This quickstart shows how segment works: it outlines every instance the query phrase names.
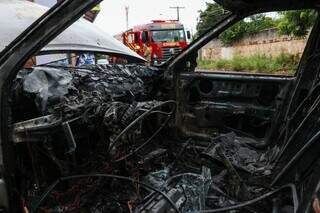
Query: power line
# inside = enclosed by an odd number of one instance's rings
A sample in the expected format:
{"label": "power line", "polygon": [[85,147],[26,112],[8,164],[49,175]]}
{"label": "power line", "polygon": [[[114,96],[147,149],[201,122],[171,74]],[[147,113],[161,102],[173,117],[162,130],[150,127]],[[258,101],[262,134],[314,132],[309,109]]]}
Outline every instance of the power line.
{"label": "power line", "polygon": [[125,6],[126,20],[126,28],[128,31],[129,27],[129,6]]}
{"label": "power line", "polygon": [[185,9],[185,7],[175,6],[177,7],[170,7],[170,9],[176,9],[177,13],[177,19],[179,22],[180,18],[180,9]]}

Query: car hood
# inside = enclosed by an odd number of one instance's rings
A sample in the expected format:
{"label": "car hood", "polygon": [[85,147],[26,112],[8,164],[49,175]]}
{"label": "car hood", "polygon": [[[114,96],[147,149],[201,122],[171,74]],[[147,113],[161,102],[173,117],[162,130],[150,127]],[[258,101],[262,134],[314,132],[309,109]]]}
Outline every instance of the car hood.
{"label": "car hood", "polygon": [[255,1],[249,0],[215,0],[217,3],[221,5],[226,9],[233,12],[238,12],[253,13],[260,12],[277,11],[293,9],[305,9],[314,8],[320,6],[316,2],[316,0],[253,0]]}
{"label": "car hood", "polygon": [[[96,52],[126,57],[135,61],[145,61],[143,58],[133,51],[128,48],[120,42],[101,30],[93,24],[84,19],[80,19],[62,33],[55,39],[42,49],[39,54],[59,53],[66,52]],[[48,10],[48,8],[23,0],[0,0],[0,24],[1,28],[0,39],[0,52],[8,45],[42,15]]]}

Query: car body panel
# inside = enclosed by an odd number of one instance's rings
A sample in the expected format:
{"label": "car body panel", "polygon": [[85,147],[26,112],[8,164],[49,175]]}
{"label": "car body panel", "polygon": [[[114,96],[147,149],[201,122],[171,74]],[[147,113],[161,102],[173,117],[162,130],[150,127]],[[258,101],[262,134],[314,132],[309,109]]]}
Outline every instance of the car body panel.
{"label": "car body panel", "polygon": [[[40,54],[76,52],[96,52],[114,55],[121,55],[125,57],[128,57],[134,60],[143,62],[145,60],[140,56],[106,33],[85,19],[81,18],[42,49],[39,53]],[[0,51],[1,51],[20,34],[49,9],[46,7],[26,1],[16,0],[5,0],[0,2],[0,24],[2,28],[0,36]]]}
{"label": "car body panel", "polygon": [[250,74],[221,73],[217,72],[209,73],[203,73],[198,72],[194,73],[180,73],[180,85],[178,93],[181,99],[178,118],[183,118],[183,121],[178,121],[182,133],[189,135],[195,132],[199,132],[203,131],[203,135],[213,129],[236,129],[248,135],[252,135],[253,137],[262,139],[268,137],[268,135],[277,113],[283,106],[283,101],[288,94],[288,90],[294,81],[295,77],[277,76],[270,76]]}

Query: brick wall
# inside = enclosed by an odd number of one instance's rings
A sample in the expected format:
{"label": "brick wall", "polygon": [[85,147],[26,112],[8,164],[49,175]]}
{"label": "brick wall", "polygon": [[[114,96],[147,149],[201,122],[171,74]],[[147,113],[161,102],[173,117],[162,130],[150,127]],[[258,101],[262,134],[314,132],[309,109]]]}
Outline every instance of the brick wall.
{"label": "brick wall", "polygon": [[223,47],[220,41],[216,40],[213,40],[199,51],[199,55],[201,59],[209,60],[222,59],[230,59],[237,55],[242,56],[247,56],[259,54],[263,55],[272,56],[276,56],[282,53],[287,53],[295,55],[302,55],[307,40],[306,38],[300,39],[295,38],[290,36],[279,36],[276,29],[268,29],[270,30],[265,30],[253,35],[248,35],[243,38],[229,47]]}

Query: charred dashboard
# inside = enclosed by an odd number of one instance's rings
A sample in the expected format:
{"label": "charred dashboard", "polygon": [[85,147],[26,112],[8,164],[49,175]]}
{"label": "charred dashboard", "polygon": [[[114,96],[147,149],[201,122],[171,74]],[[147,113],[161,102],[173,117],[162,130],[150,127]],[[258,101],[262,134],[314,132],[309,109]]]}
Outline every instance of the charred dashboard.
{"label": "charred dashboard", "polygon": [[290,184],[273,189],[269,187],[272,170],[272,162],[277,152],[277,146],[265,152],[255,149],[249,143],[252,139],[239,136],[232,132],[218,132],[211,134],[211,141],[202,141],[189,137],[183,137],[176,134],[175,118],[178,103],[165,88],[165,83],[160,70],[140,65],[112,65],[100,66],[75,67],[41,66],[20,71],[13,88],[11,101],[13,112],[12,140],[15,144],[18,155],[16,168],[18,191],[22,198],[21,206],[32,212],[163,212],[220,212],[235,209],[245,212],[269,212],[276,209],[296,209],[298,204],[295,186]]}

